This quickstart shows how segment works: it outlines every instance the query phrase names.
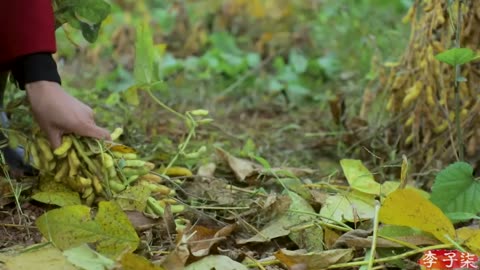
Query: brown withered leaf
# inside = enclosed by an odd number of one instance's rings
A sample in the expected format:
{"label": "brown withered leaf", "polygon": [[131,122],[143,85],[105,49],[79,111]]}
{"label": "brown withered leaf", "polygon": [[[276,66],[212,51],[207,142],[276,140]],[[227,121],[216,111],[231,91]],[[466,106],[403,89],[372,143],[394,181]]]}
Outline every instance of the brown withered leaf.
{"label": "brown withered leaf", "polygon": [[213,177],[216,169],[216,165],[213,163],[207,163],[207,164],[200,166],[197,172],[197,175],[203,177]]}
{"label": "brown withered leaf", "polygon": [[146,216],[141,212],[137,211],[125,211],[126,214],[128,218],[134,227],[136,231],[143,231],[150,228],[159,222],[154,219]]}
{"label": "brown withered leaf", "polygon": [[308,168],[278,167],[266,169],[257,163],[244,159],[235,157],[224,150],[219,148],[216,148],[218,156],[225,162],[226,162],[235,175],[236,179],[241,182],[246,182],[247,179],[260,175],[266,176],[289,177],[298,177],[312,174],[316,171]]}
{"label": "brown withered leaf", "polygon": [[161,266],[167,270],[171,270],[184,269],[186,263],[190,255],[188,248],[188,240],[190,236],[182,233],[178,235],[179,240],[177,242],[175,249],[170,252],[161,262]]}
{"label": "brown withered leaf", "polygon": [[190,251],[193,256],[200,257],[204,256],[209,255],[210,249],[217,243],[223,240],[232,233],[236,225],[234,224],[230,224],[218,230],[209,228],[202,226],[194,226],[189,232],[196,232],[189,241],[189,245]]}
{"label": "brown withered leaf", "polygon": [[353,249],[336,249],[324,251],[316,252],[310,252],[308,253],[303,250],[290,251],[283,249],[274,254],[276,258],[284,264],[291,269],[300,269],[311,270],[324,269],[331,265],[339,263],[347,262],[353,259]]}
{"label": "brown withered leaf", "polygon": [[[340,236],[332,247],[333,249],[338,248],[366,248],[372,246],[372,238],[368,236],[371,235],[373,231],[369,230],[370,231],[360,229],[356,229],[348,232]],[[376,243],[377,247],[383,247],[381,248],[390,247],[401,247],[401,245],[391,241],[381,238],[377,238]]]}
{"label": "brown withered leaf", "polygon": [[216,147],[216,151],[220,158],[227,163],[235,175],[236,179],[241,182],[245,182],[246,178],[254,175],[259,173],[262,167],[256,163],[243,159],[235,157],[224,150]]}
{"label": "brown withered leaf", "polygon": [[239,205],[239,203],[243,201],[248,199],[247,193],[243,192],[238,192],[232,189],[223,179],[215,178],[200,177],[192,181],[188,181],[184,183],[182,187],[186,194],[193,197],[209,201],[218,203],[220,205],[230,205],[234,204]]}
{"label": "brown withered leaf", "polygon": [[324,237],[325,245],[326,249],[332,249],[334,245],[340,236],[339,234],[328,227],[324,227]]}

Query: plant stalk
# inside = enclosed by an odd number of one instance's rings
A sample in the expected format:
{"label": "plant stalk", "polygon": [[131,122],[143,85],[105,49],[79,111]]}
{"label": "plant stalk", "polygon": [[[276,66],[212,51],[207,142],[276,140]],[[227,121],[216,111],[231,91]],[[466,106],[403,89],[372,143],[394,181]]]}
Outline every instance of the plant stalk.
{"label": "plant stalk", "polygon": [[[460,107],[459,81],[461,76],[461,67],[458,63],[455,67],[455,82],[454,86],[455,100],[455,108],[457,136],[457,140],[459,156],[460,161],[464,161],[464,145],[461,126]],[[457,23],[456,32],[455,47],[460,49],[460,37],[462,22],[462,4],[463,0],[458,0]]]}

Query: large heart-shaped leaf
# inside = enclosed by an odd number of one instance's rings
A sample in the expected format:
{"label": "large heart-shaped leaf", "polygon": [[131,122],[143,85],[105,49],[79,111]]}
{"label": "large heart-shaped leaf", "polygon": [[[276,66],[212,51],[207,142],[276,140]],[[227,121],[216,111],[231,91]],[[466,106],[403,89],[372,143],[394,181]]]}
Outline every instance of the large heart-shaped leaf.
{"label": "large heart-shaped leaf", "polygon": [[44,237],[50,240],[59,248],[64,250],[87,243],[95,243],[97,251],[109,257],[114,258],[127,251],[133,251],[138,247],[139,241],[138,235],[126,215],[116,203],[104,201],[99,203],[99,210],[94,220],[90,215],[90,208],[83,205],[74,205],[52,210],[44,214],[38,218],[36,224]]}
{"label": "large heart-shaped leaf", "polygon": [[480,183],[473,175],[473,168],[468,163],[462,162],[457,162],[450,165],[438,174],[435,179],[434,185],[432,186],[431,201],[446,213],[458,213],[458,212],[475,214],[480,212],[480,200],[477,198],[480,193]]}

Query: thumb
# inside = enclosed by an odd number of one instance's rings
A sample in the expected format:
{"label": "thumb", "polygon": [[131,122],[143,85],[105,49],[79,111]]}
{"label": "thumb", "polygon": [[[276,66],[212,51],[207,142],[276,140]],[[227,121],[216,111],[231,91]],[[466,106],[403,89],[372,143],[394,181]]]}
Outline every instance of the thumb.
{"label": "thumb", "polygon": [[55,149],[59,147],[61,145],[62,141],[62,133],[58,130],[54,129],[56,130],[50,130],[47,135],[49,141],[52,148]]}

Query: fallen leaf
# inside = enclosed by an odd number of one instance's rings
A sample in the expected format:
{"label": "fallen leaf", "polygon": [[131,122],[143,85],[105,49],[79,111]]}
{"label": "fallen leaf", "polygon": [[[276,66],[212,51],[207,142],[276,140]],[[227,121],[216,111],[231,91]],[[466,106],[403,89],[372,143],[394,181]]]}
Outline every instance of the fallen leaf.
{"label": "fallen leaf", "polygon": [[136,231],[143,231],[150,228],[155,225],[159,225],[157,220],[154,219],[150,217],[145,216],[144,212],[138,211],[125,211],[125,213],[132,224]]}
{"label": "fallen leaf", "polygon": [[161,262],[161,266],[167,270],[185,269],[185,265],[190,255],[188,248],[188,243],[189,235],[182,233],[177,236],[179,238],[176,245],[175,249],[170,252]]}
{"label": "fallen leaf", "polygon": [[439,244],[438,240],[429,234],[417,229],[405,226],[389,225],[382,225],[378,231],[378,235],[384,237],[392,238],[409,243],[416,246],[433,245]]}
{"label": "fallen leaf", "polygon": [[212,246],[219,242],[223,240],[232,233],[235,227],[235,223],[224,227],[218,230],[216,230],[202,226],[197,226],[191,227],[193,228],[188,231],[196,233],[193,236],[189,241],[189,245],[190,251],[192,255],[198,257],[202,257],[208,255]]}
{"label": "fallen leaf", "polygon": [[[263,223],[270,221],[279,215],[286,214],[290,207],[292,200],[288,195],[279,195],[272,192],[263,202],[262,208],[259,213],[259,211],[253,207],[252,208],[257,214],[260,213],[259,221]],[[259,203],[258,202],[254,202],[254,205]]]}
{"label": "fallen leaf", "polygon": [[387,224],[413,227],[432,234],[438,239],[444,243],[451,243],[446,237],[446,235],[453,239],[455,232],[453,225],[440,209],[428,200],[423,197],[417,191],[410,189],[401,189],[393,192],[386,197],[381,206],[379,214],[379,219],[382,223]]}
{"label": "fallen leaf", "polygon": [[300,265],[307,266],[303,269],[311,270],[324,269],[331,265],[341,263],[347,262],[353,259],[353,249],[336,249],[317,252],[312,252],[306,253],[303,251],[291,251],[283,249],[274,254],[277,259],[290,268]]}
{"label": "fallen leaf", "polygon": [[76,266],[82,269],[95,270],[101,270],[108,269],[114,266],[114,261],[108,258],[107,258],[91,249],[88,245],[84,244],[64,251],[63,254],[67,259],[71,263]]}
{"label": "fallen leaf", "polygon": [[244,183],[247,178],[252,177],[256,175],[262,175],[280,177],[297,177],[307,175],[314,173],[314,170],[303,168],[283,167],[285,168],[265,168],[258,164],[248,160],[235,157],[230,154],[223,149],[217,148],[217,153],[222,160],[227,163],[235,175],[237,180]]}
{"label": "fallen leaf", "polygon": [[39,192],[32,195],[32,199],[46,204],[50,204],[57,205],[61,207],[63,206],[74,205],[80,205],[81,203],[80,197],[78,192],[71,191],[67,192],[51,192],[45,191],[47,192]]}
{"label": "fallen leaf", "polygon": [[302,197],[303,198],[308,201],[312,201],[313,199],[312,194],[311,194],[309,189],[304,185],[300,179],[296,178],[280,178],[279,181],[280,182],[285,186]]}
{"label": "fallen leaf", "polygon": [[340,222],[348,221],[351,222],[356,222],[364,220],[372,219],[374,215],[374,197],[371,195],[355,191],[349,193],[343,194],[339,194],[331,196],[327,198],[325,203],[320,211],[320,216],[328,218],[324,222],[333,222],[328,220],[328,219]]}
{"label": "fallen leaf", "polygon": [[184,183],[182,187],[186,194],[188,194],[193,197],[200,198],[208,201],[212,201],[217,203],[220,205],[229,205],[236,204],[237,206],[243,201],[249,201],[249,195],[245,193],[241,192],[236,192],[229,187],[225,181],[221,179],[215,178],[200,178],[193,181],[188,181]]}
{"label": "fallen leaf", "polygon": [[475,253],[478,256],[480,256],[480,229],[476,228],[475,228],[464,227],[457,230],[457,234],[459,238],[463,241],[465,241],[463,245],[464,245],[469,248],[471,252]]}
{"label": "fallen leaf", "polygon": [[261,166],[253,162],[243,159],[237,158],[228,153],[220,148],[216,148],[218,154],[229,166],[234,173],[238,181],[244,182],[246,178],[252,175],[257,174],[261,170]]}
{"label": "fallen leaf", "polygon": [[301,231],[290,231],[294,226],[307,223],[312,221],[315,214],[314,209],[304,199],[294,192],[288,192],[288,195],[292,201],[287,212],[281,214],[272,220],[261,229],[259,233],[248,239],[237,239],[237,244],[242,244],[254,242],[268,242],[272,239],[288,235],[295,243],[303,248],[304,247],[310,250],[319,250],[323,249],[323,229],[320,227],[314,226]]}
{"label": "fallen leaf", "polygon": [[97,251],[111,258],[113,258],[127,251],[133,251],[138,247],[139,239],[133,227],[125,214],[116,203],[112,202],[103,201],[99,203],[99,210],[94,220],[91,219],[89,207],[82,205],[67,206],[49,211],[44,214],[37,219],[36,224],[43,236],[54,243],[57,247],[63,250],[77,246],[86,243],[96,243]]}
{"label": "fallen leaf", "polygon": [[58,182],[53,179],[53,177],[40,177],[39,184],[39,188],[41,191],[48,192],[71,192],[72,190],[68,186],[61,182]]}
{"label": "fallen leaf", "polygon": [[331,196],[330,195],[327,191],[323,190],[311,190],[312,197],[315,203],[322,205],[326,203],[327,199]]}
{"label": "fallen leaf", "polygon": [[[368,248],[372,246],[372,238],[370,237],[373,231],[368,231],[360,229],[356,229],[351,231],[347,232],[340,236],[332,247],[333,249],[346,248]],[[398,247],[402,247],[402,245],[396,243],[391,241],[380,238],[376,239],[376,246],[382,248],[389,247],[387,248]]]}
{"label": "fallen leaf", "polygon": [[141,185],[136,185],[134,186],[130,186],[116,196],[115,200],[118,204],[122,210],[127,211],[131,210],[144,211],[146,207],[148,197],[151,195],[151,189],[145,186]]}
{"label": "fallen leaf", "polygon": [[199,167],[197,174],[198,176],[207,177],[213,177],[216,169],[216,165],[213,163],[210,163],[203,165]]}
{"label": "fallen leaf", "polygon": [[349,184],[352,188],[365,193],[379,195],[381,190],[381,185],[376,182],[371,172],[364,166],[360,160],[346,159],[342,159],[340,162],[342,168],[345,176]]}
{"label": "fallen leaf", "polygon": [[189,265],[184,268],[186,270],[248,270],[248,268],[242,264],[233,260],[227,256],[221,255],[211,255]]}
{"label": "fallen leaf", "polygon": [[0,253],[0,269],[10,270],[19,269],[53,270],[79,270],[73,265],[65,258],[60,250],[48,244],[47,246],[39,248],[35,248],[28,251],[22,251],[17,254],[5,253]]}
{"label": "fallen leaf", "polygon": [[328,227],[325,226],[324,229],[324,237],[325,245],[326,249],[332,249],[332,247],[338,239],[340,236],[338,233]]}
{"label": "fallen leaf", "polygon": [[135,254],[127,253],[127,254],[123,255],[121,259],[120,260],[120,265],[122,266],[122,270],[163,270],[164,268],[155,265],[149,261],[145,258]]}
{"label": "fallen leaf", "polygon": [[[384,197],[391,193],[399,188],[400,184],[400,182],[398,181],[385,181],[381,186],[381,196]],[[420,193],[423,197],[428,199],[430,198],[430,194],[427,192],[410,185],[408,185],[404,188],[407,189],[412,189]]]}
{"label": "fallen leaf", "polygon": [[381,184],[381,191],[380,195],[382,196],[386,196],[396,190],[400,186],[400,182],[398,181],[385,181],[385,182]]}

